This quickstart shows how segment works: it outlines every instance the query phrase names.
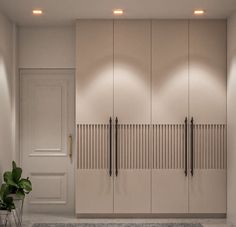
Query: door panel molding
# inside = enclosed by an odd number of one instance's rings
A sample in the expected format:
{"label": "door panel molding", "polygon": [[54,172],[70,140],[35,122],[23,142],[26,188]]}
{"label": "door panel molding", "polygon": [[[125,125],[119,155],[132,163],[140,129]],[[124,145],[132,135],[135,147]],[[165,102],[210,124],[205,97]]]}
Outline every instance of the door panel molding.
{"label": "door panel molding", "polygon": [[53,205],[62,204],[66,204],[67,200],[66,197],[68,192],[67,191],[67,175],[64,171],[64,173],[58,173],[60,172],[54,173],[39,173],[33,172],[35,173],[30,173],[30,178],[31,178],[34,189],[31,194],[29,198],[29,203],[32,204],[37,205],[44,204],[55,204]]}

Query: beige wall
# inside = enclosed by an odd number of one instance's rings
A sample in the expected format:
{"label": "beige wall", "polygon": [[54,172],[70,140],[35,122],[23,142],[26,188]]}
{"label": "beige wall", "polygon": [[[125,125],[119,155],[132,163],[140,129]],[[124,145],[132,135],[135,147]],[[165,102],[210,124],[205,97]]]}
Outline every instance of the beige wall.
{"label": "beige wall", "polygon": [[[15,89],[17,86],[15,79],[15,65],[16,63],[14,59],[15,54],[15,39],[16,29],[13,23],[10,22],[5,16],[0,13],[0,175],[2,176],[3,171],[10,167],[10,164],[14,156],[15,143],[13,141],[17,135],[16,122],[16,118],[17,114],[16,107],[17,100],[14,98],[16,97]],[[0,179],[1,182],[1,176]]]}
{"label": "beige wall", "polygon": [[19,27],[19,43],[18,41],[19,48],[19,53],[18,57],[19,61],[19,68],[75,68],[75,27],[71,26],[60,26],[56,27],[55,26],[51,27]]}
{"label": "beige wall", "polygon": [[228,131],[227,135],[228,139],[228,183],[227,187],[229,191],[227,192],[228,196],[227,202],[228,202],[227,210],[228,222],[236,224],[236,13],[230,17],[228,21],[228,68],[227,91],[227,111]]}

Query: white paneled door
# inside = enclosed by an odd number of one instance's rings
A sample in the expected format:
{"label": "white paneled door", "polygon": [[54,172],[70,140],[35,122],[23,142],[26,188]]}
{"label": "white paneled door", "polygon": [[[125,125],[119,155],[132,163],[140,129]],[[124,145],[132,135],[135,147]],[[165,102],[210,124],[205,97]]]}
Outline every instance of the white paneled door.
{"label": "white paneled door", "polygon": [[24,168],[24,175],[29,176],[33,185],[33,190],[27,200],[26,207],[27,211],[34,212],[53,212],[74,213],[74,163],[75,159],[74,146],[74,140],[75,136],[74,127],[74,70],[68,70],[64,69],[58,70],[25,70],[20,70],[21,84],[21,163]]}

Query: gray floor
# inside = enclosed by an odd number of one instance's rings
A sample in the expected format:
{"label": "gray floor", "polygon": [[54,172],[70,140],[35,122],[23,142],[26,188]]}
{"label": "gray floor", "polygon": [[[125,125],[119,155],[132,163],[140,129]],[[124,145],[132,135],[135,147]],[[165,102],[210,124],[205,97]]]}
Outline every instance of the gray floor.
{"label": "gray floor", "polygon": [[199,223],[203,225],[203,227],[226,227],[226,219],[217,218],[215,219],[210,219],[206,218],[202,219],[197,218],[191,219],[193,218],[173,218],[169,219],[165,218],[144,218],[146,219],[135,218],[129,219],[131,218],[124,218],[126,219],[121,218],[117,219],[118,218],[110,218],[106,219],[100,218],[98,219],[94,218],[90,219],[86,218],[77,218],[73,216],[61,215],[57,215],[37,214],[31,214],[27,215],[24,215],[23,220],[24,227],[29,227],[33,225],[31,224],[38,223]]}

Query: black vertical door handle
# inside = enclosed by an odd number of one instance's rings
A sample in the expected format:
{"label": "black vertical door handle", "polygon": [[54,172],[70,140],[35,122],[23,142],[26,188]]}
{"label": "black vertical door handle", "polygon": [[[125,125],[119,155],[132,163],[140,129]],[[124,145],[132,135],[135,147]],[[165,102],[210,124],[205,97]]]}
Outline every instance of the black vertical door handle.
{"label": "black vertical door handle", "polygon": [[117,154],[118,150],[118,119],[116,116],[115,123],[115,175],[118,176],[118,152]]}
{"label": "black vertical door handle", "polygon": [[185,176],[189,175],[188,174],[188,172],[187,167],[188,169],[187,165],[188,161],[187,163],[187,146],[188,142],[187,137],[187,133],[188,129],[187,131],[188,123],[187,116],[185,119],[185,152],[184,150],[185,154],[185,161],[184,159],[185,164],[185,168],[184,173],[185,171]]}
{"label": "black vertical door handle", "polygon": [[109,123],[109,153],[110,151],[109,158],[109,175],[112,176],[112,119],[110,116]]}
{"label": "black vertical door handle", "polygon": [[191,121],[191,145],[190,143],[191,149],[191,169],[190,169],[192,177],[194,174],[194,156],[193,158],[194,154],[194,145],[193,147],[194,141],[193,142],[194,138],[193,134],[194,126],[194,121],[192,116]]}

